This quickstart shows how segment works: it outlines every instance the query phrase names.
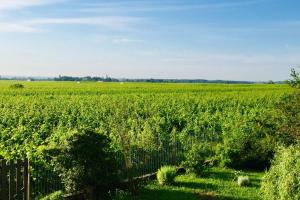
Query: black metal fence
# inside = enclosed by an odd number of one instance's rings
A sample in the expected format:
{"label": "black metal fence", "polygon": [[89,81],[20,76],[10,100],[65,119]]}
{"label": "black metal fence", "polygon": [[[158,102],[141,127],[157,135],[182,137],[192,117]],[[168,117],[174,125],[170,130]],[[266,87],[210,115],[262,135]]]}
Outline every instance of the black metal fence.
{"label": "black metal fence", "polygon": [[[185,154],[192,144],[192,142],[190,141],[183,144],[178,142],[171,144],[166,144],[161,147],[154,150],[148,151],[141,148],[132,148],[131,153],[131,159],[132,165],[131,174],[136,177],[155,172],[161,167],[165,165],[179,165],[184,159]],[[44,164],[35,163],[33,162],[31,166],[31,195],[32,199],[39,199],[42,197],[55,191],[64,190],[62,182],[59,176],[50,168],[46,168]],[[119,170],[119,174],[122,179],[126,179],[128,174],[123,153],[119,152],[115,154],[118,165]]]}

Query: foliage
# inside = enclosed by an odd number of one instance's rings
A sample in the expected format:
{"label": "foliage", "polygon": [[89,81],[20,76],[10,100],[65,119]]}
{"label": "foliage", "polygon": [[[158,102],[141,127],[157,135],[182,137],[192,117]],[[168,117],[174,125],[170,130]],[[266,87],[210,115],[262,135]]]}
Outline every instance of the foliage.
{"label": "foliage", "polygon": [[[263,152],[263,148],[269,149],[275,139],[271,130],[276,128],[278,121],[272,113],[277,112],[276,105],[284,95],[291,94],[292,90],[289,86],[282,84],[233,84],[189,84],[117,83],[99,83],[83,82],[79,84],[72,82],[19,82],[26,87],[20,90],[10,89],[11,81],[0,81],[0,157],[7,159],[16,159],[29,157],[33,165],[33,177],[43,183],[48,182],[49,171],[53,168],[49,159],[37,150],[62,142],[75,132],[70,130],[88,129],[106,136],[110,138],[112,149],[118,153],[118,165],[123,176],[125,171],[124,167],[125,157],[129,168],[133,170],[135,175],[141,175],[146,172],[155,172],[161,165],[178,164],[185,159],[187,153],[191,147],[191,138],[193,143],[208,144],[213,150],[217,146],[234,147],[237,155],[240,148],[246,154],[246,148],[235,147],[233,140],[229,141],[232,134],[236,139],[240,131],[235,131],[236,127],[243,133],[241,139],[245,138],[251,141],[253,149],[260,149],[252,154],[257,155]],[[255,122],[255,118],[262,121],[263,126],[271,126],[258,131],[251,131],[251,124],[256,124],[256,130],[260,127],[259,122]],[[223,158],[232,158],[225,153]],[[264,133],[261,137],[258,133]],[[252,136],[246,137],[247,133]],[[228,140],[230,145],[225,144]],[[257,141],[253,140],[257,137]],[[239,144],[243,144],[240,140]]]}
{"label": "foliage", "polygon": [[24,88],[24,85],[19,83],[14,84],[10,85],[10,88],[15,89],[20,89]]}
{"label": "foliage", "polygon": [[292,200],[300,199],[300,146],[291,146],[287,148],[280,148],[276,154],[275,158],[270,169],[263,178],[261,190],[265,199]]}
{"label": "foliage", "polygon": [[160,168],[157,173],[157,179],[159,184],[162,185],[170,185],[174,183],[174,180],[176,176],[176,167],[172,166],[164,166]]}
{"label": "foliage", "polygon": [[54,192],[48,195],[47,196],[42,198],[41,200],[64,200],[63,196],[63,192],[61,191],[58,191]]}
{"label": "foliage", "polygon": [[294,91],[294,93],[285,96],[281,98],[281,102],[277,105],[278,112],[282,117],[283,118],[279,131],[281,142],[283,144],[287,145],[296,144],[300,139],[300,91]]}
{"label": "foliage", "polygon": [[245,186],[249,186],[250,184],[250,180],[248,176],[239,176],[237,180],[238,185],[242,187]]}
{"label": "foliage", "polygon": [[45,151],[51,158],[55,169],[61,177],[67,191],[68,192],[73,192],[88,189],[95,189],[100,192],[100,191],[105,192],[112,188],[115,180],[116,180],[116,164],[114,159],[114,155],[110,147],[110,140],[106,136],[84,129],[66,135],[64,139],[50,145]]}
{"label": "foliage", "polygon": [[291,86],[296,88],[300,88],[300,76],[299,72],[298,72],[294,69],[291,70],[291,75],[292,79],[287,82],[291,85]]}
{"label": "foliage", "polygon": [[183,163],[183,166],[188,169],[188,170],[196,173],[200,175],[206,167],[205,162],[213,157],[213,152],[209,144],[205,143],[201,144],[202,143],[198,144],[192,144],[192,146],[188,152],[187,152],[185,160]]}
{"label": "foliage", "polygon": [[217,152],[218,158],[220,162],[221,166],[225,166],[234,168],[239,169],[264,169],[268,167],[273,156],[275,147],[278,139],[277,134],[278,126],[277,122],[276,113],[261,112],[257,110],[257,111],[248,114],[243,116],[238,120],[227,125],[223,132],[224,136],[223,143],[219,144]]}

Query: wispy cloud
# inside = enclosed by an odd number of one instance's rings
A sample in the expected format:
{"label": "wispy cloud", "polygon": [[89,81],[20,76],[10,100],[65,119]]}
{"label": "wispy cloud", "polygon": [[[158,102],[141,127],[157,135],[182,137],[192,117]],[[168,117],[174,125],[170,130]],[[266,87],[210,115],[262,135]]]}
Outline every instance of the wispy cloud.
{"label": "wispy cloud", "polygon": [[43,30],[45,26],[50,25],[71,25],[92,26],[101,27],[113,29],[121,29],[130,27],[138,23],[142,20],[141,18],[124,16],[98,16],[94,17],[72,18],[42,18],[20,21],[0,22],[0,32],[39,32]]}
{"label": "wispy cloud", "polygon": [[38,29],[34,27],[33,27],[20,23],[12,23],[0,22],[0,32],[13,32],[28,33],[39,32],[42,31]]}
{"label": "wispy cloud", "polygon": [[128,38],[122,37],[120,38],[116,38],[112,40],[113,43],[118,44],[126,44],[139,43],[143,42],[143,40],[135,39]]}
{"label": "wispy cloud", "polygon": [[279,56],[268,54],[219,54],[215,53],[217,54],[203,54],[184,56],[175,55],[171,57],[162,59],[163,62],[178,63],[207,63],[205,62],[214,63],[225,63],[223,64],[236,63],[233,65],[240,64],[250,64],[248,65],[254,64],[258,64],[273,63],[271,64],[280,63],[296,63],[300,61],[298,55],[283,55]]}
{"label": "wispy cloud", "polygon": [[1,0],[0,5],[0,11],[7,10],[15,9],[19,9],[27,7],[42,5],[52,3],[56,3],[61,1],[63,0]]}
{"label": "wispy cloud", "polygon": [[98,17],[94,17],[74,18],[43,18],[31,20],[26,21],[25,24],[32,25],[83,25],[90,25],[107,27],[116,28],[121,27],[125,27],[139,22],[141,19],[136,17],[120,16],[102,16]]}
{"label": "wispy cloud", "polygon": [[186,10],[209,9],[216,9],[232,7],[238,7],[242,6],[251,5],[263,2],[265,0],[246,0],[240,1],[232,1],[217,3],[193,3],[187,4],[182,2],[176,1],[163,1],[165,2],[157,1],[136,1],[116,2],[102,3],[86,4],[81,6],[84,8],[80,8],[79,11],[88,12],[144,12],[167,11],[181,11]]}

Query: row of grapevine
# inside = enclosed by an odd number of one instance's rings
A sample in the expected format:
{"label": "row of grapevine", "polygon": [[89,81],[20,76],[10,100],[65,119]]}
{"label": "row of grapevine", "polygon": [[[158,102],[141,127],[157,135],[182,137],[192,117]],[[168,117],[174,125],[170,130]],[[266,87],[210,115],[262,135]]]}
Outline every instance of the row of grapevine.
{"label": "row of grapevine", "polygon": [[[285,86],[249,85],[162,84],[98,84],[52,83],[27,83],[24,89],[9,89],[7,82],[0,82],[0,158],[11,159],[18,159],[29,158],[33,164],[33,174],[41,174],[41,169],[51,169],[41,150],[54,141],[61,140],[76,129],[87,128],[100,134],[104,134],[111,138],[111,145],[119,155],[119,162],[122,167],[124,151],[130,149],[133,163],[135,175],[139,175],[155,171],[163,164],[179,164],[184,158],[184,154],[190,147],[191,142],[206,143],[212,146],[218,146],[228,134],[232,134],[239,127],[244,127],[242,131],[247,131],[248,123],[261,123],[254,121],[258,119],[267,120],[273,120],[269,115],[274,116],[274,106],[283,95],[291,91]],[[46,180],[37,180],[37,186]]]}

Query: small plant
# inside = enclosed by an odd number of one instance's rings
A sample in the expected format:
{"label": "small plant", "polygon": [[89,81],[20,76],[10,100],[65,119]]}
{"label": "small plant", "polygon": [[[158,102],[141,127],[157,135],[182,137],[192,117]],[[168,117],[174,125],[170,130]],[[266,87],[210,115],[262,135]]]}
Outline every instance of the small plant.
{"label": "small plant", "polygon": [[58,191],[54,192],[41,199],[42,200],[64,200],[63,196],[63,192],[61,191]]}
{"label": "small plant", "polygon": [[157,179],[160,185],[169,185],[175,182],[174,181],[174,180],[176,176],[176,167],[172,166],[164,166],[160,168],[157,173]]}
{"label": "small plant", "polygon": [[243,187],[244,186],[249,186],[250,184],[250,180],[248,176],[239,176],[237,181],[239,186]]}
{"label": "small plant", "polygon": [[24,88],[24,85],[19,83],[14,84],[10,85],[10,88],[15,89],[20,89]]}

